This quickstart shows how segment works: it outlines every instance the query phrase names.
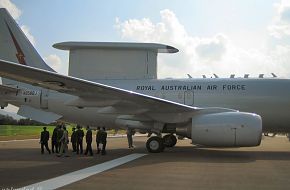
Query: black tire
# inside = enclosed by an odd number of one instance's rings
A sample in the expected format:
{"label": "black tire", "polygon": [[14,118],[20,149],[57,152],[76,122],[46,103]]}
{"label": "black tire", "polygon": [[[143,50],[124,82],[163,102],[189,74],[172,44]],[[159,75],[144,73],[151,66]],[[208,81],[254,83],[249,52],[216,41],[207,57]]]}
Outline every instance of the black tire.
{"label": "black tire", "polygon": [[177,141],[177,139],[175,135],[169,134],[167,136],[166,134],[163,138],[164,143],[165,147],[174,147],[176,145]]}
{"label": "black tire", "polygon": [[164,144],[163,139],[159,137],[155,136],[154,136],[152,137],[151,137],[147,140],[146,145],[147,150],[152,153],[158,153],[163,152],[165,147]]}

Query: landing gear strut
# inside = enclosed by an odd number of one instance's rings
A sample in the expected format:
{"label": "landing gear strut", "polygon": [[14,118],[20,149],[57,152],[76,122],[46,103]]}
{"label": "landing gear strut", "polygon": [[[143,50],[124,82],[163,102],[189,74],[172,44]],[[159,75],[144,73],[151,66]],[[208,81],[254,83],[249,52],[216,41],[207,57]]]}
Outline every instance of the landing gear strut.
{"label": "landing gear strut", "polygon": [[165,135],[163,138],[165,147],[174,147],[176,145],[177,141],[177,140],[176,136],[172,134],[167,134],[169,135]]}
{"label": "landing gear strut", "polygon": [[158,153],[163,152],[165,147],[163,138],[157,136],[153,136],[149,138],[146,143],[146,147],[149,152],[154,153]]}

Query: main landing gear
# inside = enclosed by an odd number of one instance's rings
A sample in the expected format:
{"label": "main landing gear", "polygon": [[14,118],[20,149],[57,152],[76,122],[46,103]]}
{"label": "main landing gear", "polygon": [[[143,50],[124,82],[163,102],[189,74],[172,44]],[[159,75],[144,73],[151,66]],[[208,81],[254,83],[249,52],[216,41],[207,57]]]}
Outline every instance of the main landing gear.
{"label": "main landing gear", "polygon": [[165,147],[174,147],[176,145],[177,141],[177,140],[176,136],[172,134],[167,134],[169,135],[165,135],[163,138]]}
{"label": "main landing gear", "polygon": [[149,138],[146,143],[146,147],[149,152],[154,153],[159,153],[164,151],[165,147],[174,147],[176,145],[177,141],[176,137],[172,134],[167,134],[169,135],[165,135],[163,138],[158,136],[154,136]]}

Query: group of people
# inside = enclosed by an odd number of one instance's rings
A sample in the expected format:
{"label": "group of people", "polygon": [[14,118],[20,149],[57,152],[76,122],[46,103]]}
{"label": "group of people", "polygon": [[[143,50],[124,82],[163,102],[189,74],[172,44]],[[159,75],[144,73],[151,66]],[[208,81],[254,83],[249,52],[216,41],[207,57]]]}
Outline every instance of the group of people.
{"label": "group of people", "polygon": [[[51,139],[52,150],[51,152],[48,146],[49,137],[49,133],[46,128],[47,127],[44,127],[42,132],[41,133],[40,141],[41,147],[41,154],[45,153],[44,152],[44,146],[50,155],[52,151],[52,153],[57,153],[57,156],[69,156],[68,153],[68,147],[69,141],[68,132],[64,124],[60,124],[55,127]],[[86,151],[85,149],[84,155],[88,155],[93,156],[92,143],[93,140],[92,131],[88,125],[86,128],[86,135],[84,135],[84,131],[83,131],[81,126],[77,124],[77,131],[73,126],[72,131],[71,140],[73,153],[74,152],[76,152],[76,154],[83,154],[83,139],[85,136],[87,146],[86,147]],[[98,128],[97,135],[96,133],[97,154],[101,153],[102,155],[106,155],[107,133],[105,129],[106,128]],[[100,144],[102,144],[102,148],[100,148]]]}

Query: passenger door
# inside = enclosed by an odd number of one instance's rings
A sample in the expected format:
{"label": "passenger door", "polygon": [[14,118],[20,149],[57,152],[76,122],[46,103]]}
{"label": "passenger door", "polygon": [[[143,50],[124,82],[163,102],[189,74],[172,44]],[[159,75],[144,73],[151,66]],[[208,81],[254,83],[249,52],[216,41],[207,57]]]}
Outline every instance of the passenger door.
{"label": "passenger door", "polygon": [[194,104],[194,92],[192,91],[185,91],[184,94],[184,104],[186,105],[193,106]]}

